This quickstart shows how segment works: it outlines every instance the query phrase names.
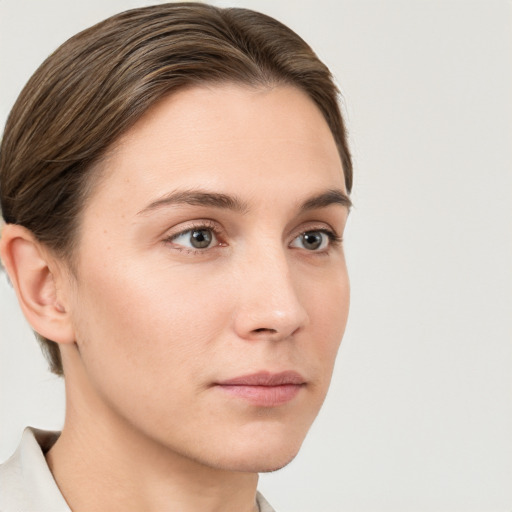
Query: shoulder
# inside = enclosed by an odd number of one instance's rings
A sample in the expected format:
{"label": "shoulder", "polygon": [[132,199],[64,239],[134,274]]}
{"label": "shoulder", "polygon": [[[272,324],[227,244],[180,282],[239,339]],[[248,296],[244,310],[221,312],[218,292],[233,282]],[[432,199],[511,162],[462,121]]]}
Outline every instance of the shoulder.
{"label": "shoulder", "polygon": [[21,441],[15,453],[4,463],[0,465],[0,512],[26,512],[36,510],[40,512],[71,512],[60,492],[47,465],[44,454],[59,436],[58,432],[44,431],[27,427],[23,433]]}

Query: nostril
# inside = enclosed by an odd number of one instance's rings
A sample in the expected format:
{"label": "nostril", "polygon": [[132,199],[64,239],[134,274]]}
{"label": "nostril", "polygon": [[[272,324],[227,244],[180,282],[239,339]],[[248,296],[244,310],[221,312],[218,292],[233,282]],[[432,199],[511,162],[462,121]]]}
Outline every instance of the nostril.
{"label": "nostril", "polygon": [[258,333],[276,333],[278,332],[274,329],[266,328],[260,328],[253,330],[253,332]]}

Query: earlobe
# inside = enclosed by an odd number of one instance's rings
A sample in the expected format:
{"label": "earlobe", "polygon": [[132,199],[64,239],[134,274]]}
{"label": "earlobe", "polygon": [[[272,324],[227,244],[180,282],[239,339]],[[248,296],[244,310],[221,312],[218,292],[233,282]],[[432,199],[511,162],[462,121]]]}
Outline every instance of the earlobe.
{"label": "earlobe", "polygon": [[38,242],[30,231],[19,225],[9,224],[3,227],[0,243],[0,256],[16,292],[20,305],[27,320],[34,330],[44,337],[59,343],[74,343],[74,333],[70,316],[67,310],[62,290],[57,282],[62,279],[62,275],[59,271],[58,263],[50,257],[49,252]]}

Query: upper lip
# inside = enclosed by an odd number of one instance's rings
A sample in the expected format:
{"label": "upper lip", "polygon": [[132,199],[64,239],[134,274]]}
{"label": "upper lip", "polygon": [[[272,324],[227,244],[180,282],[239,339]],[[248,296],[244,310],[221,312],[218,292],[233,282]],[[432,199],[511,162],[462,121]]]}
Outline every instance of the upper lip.
{"label": "upper lip", "polygon": [[285,371],[277,373],[273,373],[266,371],[262,371],[253,374],[237,377],[219,382],[216,384],[224,386],[268,386],[268,387],[284,385],[299,385],[307,383],[304,377],[297,372],[293,371]]}

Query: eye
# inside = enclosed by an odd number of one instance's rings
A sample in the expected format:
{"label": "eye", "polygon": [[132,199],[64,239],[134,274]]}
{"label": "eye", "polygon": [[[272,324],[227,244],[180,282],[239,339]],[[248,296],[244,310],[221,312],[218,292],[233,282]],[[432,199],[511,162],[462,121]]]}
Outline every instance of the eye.
{"label": "eye", "polygon": [[170,238],[170,240],[173,244],[182,246],[187,248],[198,249],[206,249],[214,245],[220,245],[212,229],[204,227],[198,227],[180,233]]}
{"label": "eye", "polygon": [[311,251],[320,251],[325,249],[328,247],[331,237],[334,237],[334,234],[327,232],[319,230],[313,230],[302,233],[297,237],[293,241],[290,245],[293,247],[302,248]]}

